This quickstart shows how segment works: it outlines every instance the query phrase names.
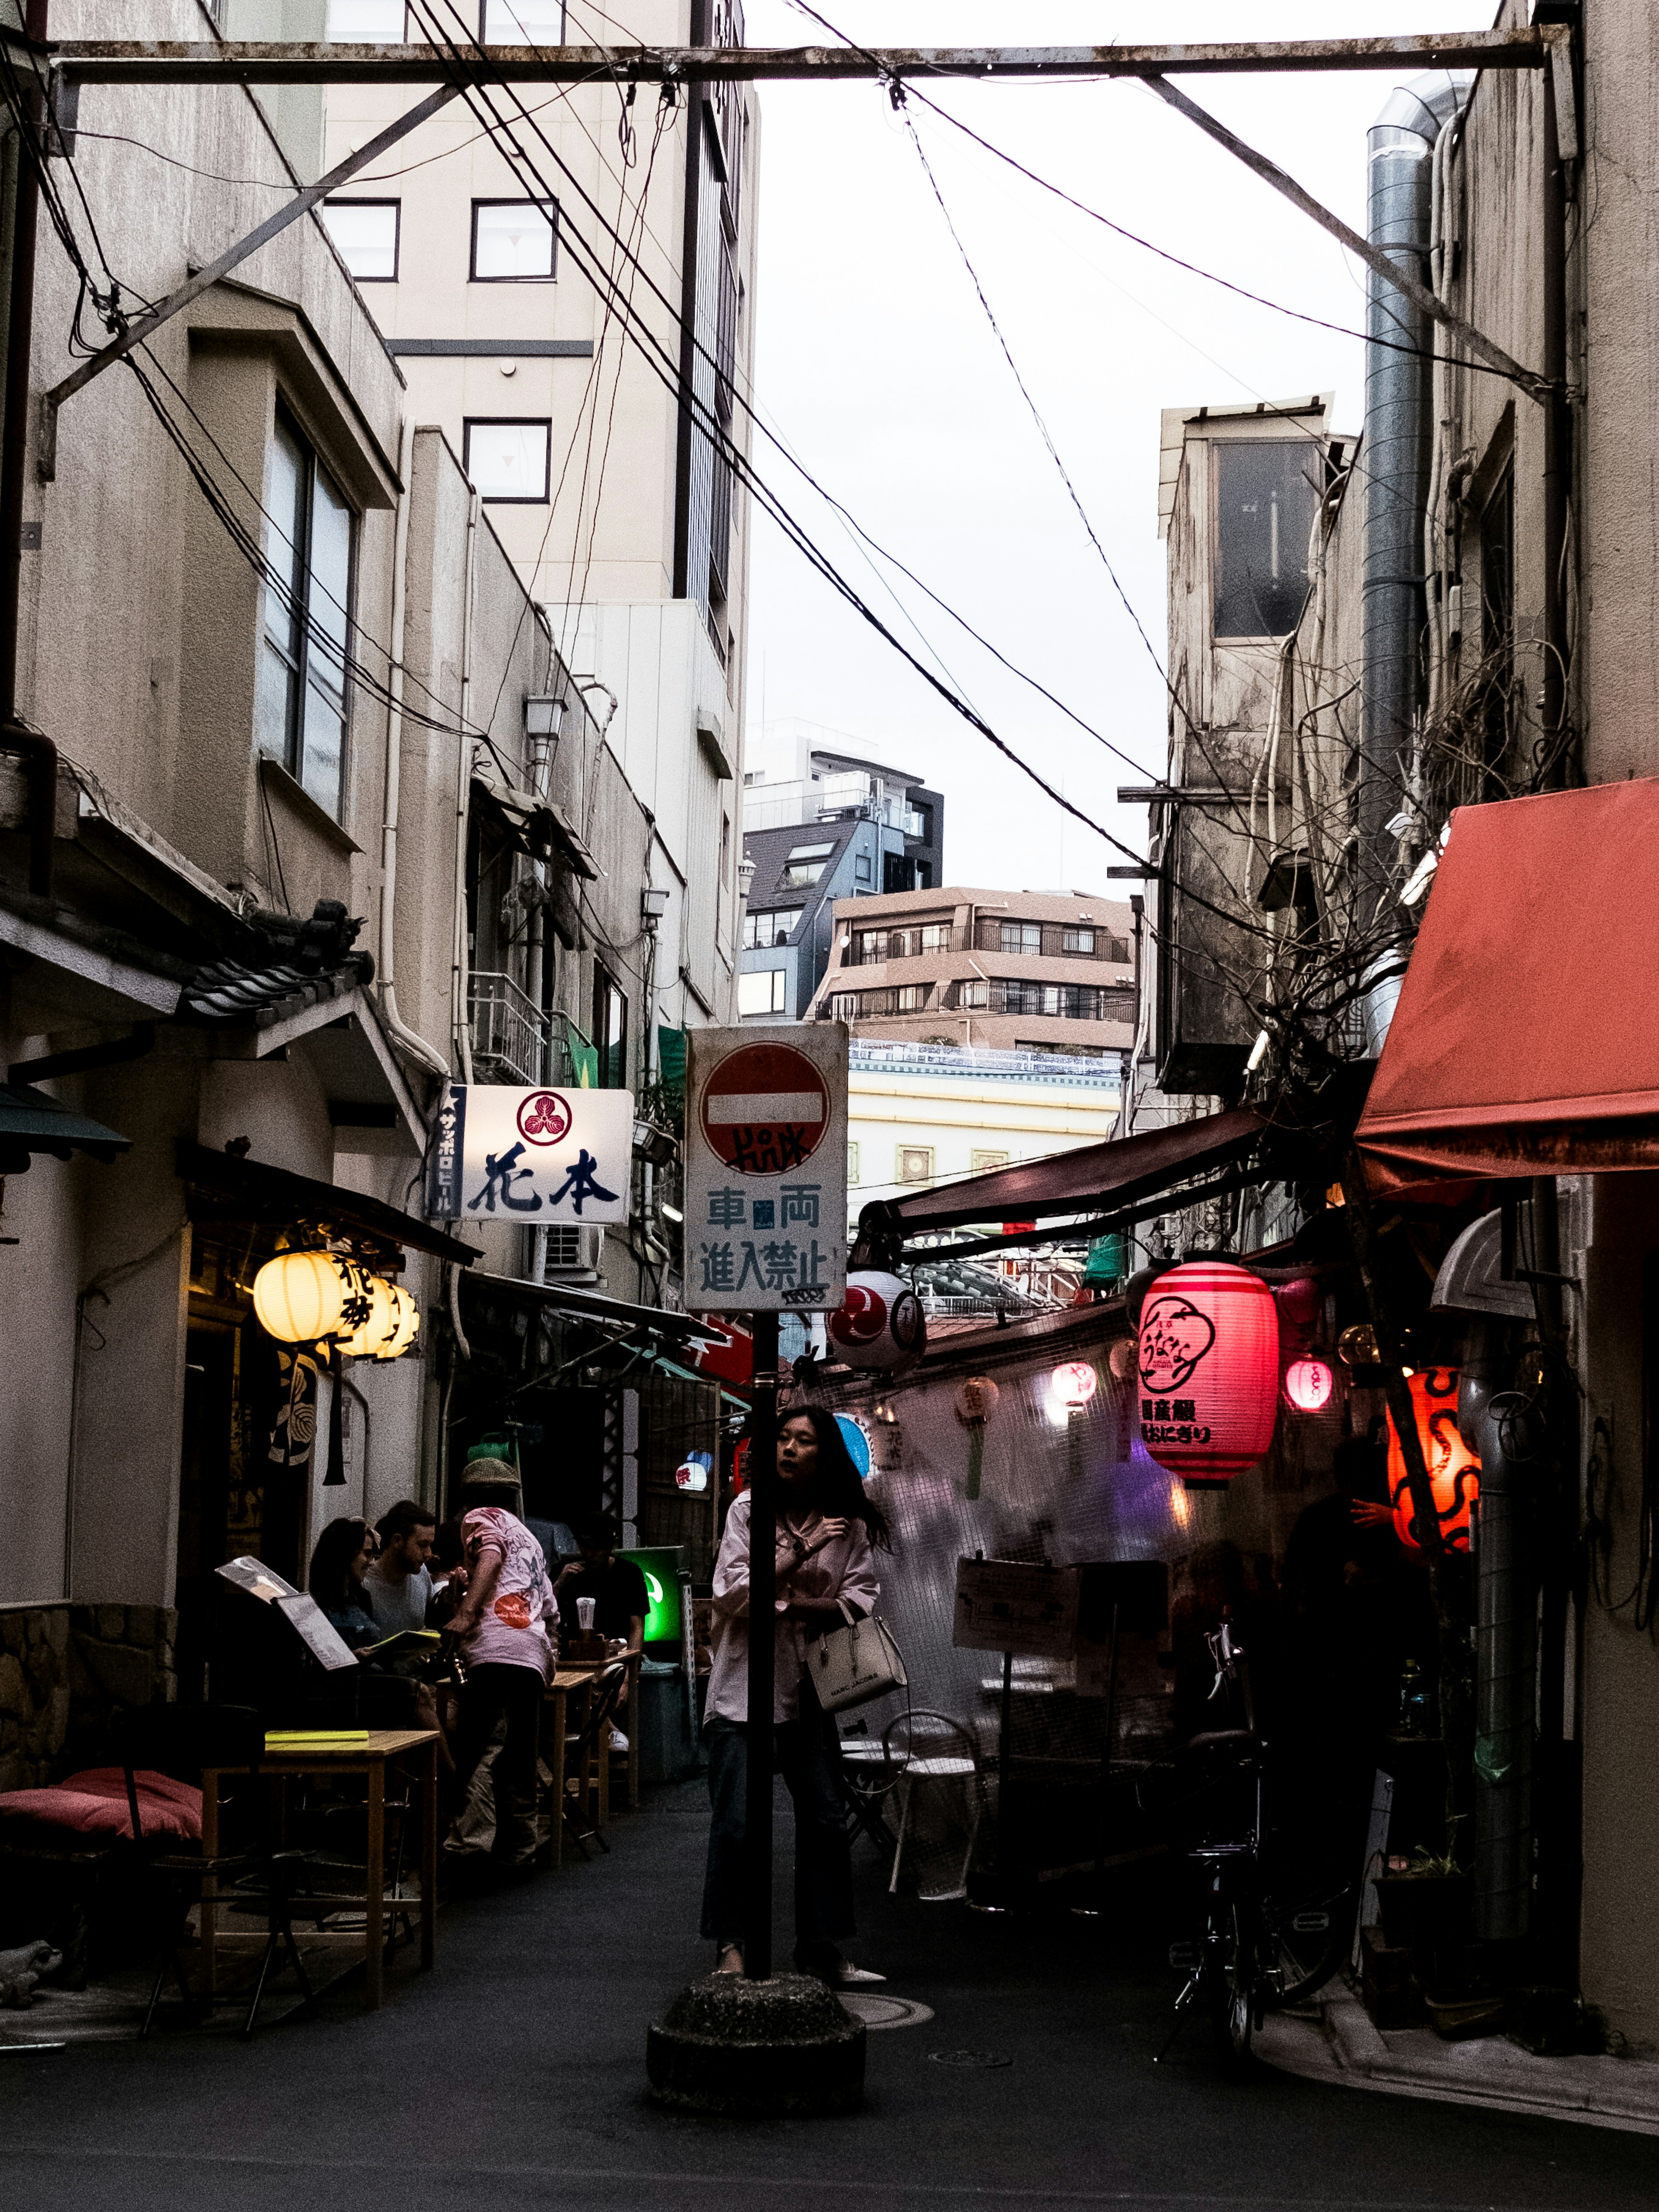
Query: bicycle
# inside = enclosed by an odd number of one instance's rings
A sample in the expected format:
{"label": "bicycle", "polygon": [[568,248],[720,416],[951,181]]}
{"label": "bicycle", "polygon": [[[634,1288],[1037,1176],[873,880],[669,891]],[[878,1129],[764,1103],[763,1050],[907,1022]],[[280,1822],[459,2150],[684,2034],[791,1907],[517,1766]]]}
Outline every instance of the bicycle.
{"label": "bicycle", "polygon": [[1191,1739],[1185,1752],[1210,1770],[1193,1802],[1230,1784],[1243,1784],[1248,1790],[1249,1810],[1234,1834],[1207,1836],[1184,1854],[1203,1879],[1202,1913],[1193,1940],[1170,1946],[1170,1963],[1188,1974],[1176,2002],[1174,2027],[1153,2063],[1164,2061],[1194,2007],[1207,2013],[1216,2048],[1226,2062],[1241,2069],[1250,2063],[1252,2040],[1267,2010],[1297,2002],[1322,1985],[1338,1968],[1352,1929],[1353,1884],[1322,1878],[1316,1865],[1301,1863],[1294,1841],[1269,1824],[1267,1745],[1257,1731],[1247,1655],[1226,1619],[1206,1640],[1217,1669],[1212,1699],[1226,1686],[1242,1699],[1245,1726],[1206,1731]]}

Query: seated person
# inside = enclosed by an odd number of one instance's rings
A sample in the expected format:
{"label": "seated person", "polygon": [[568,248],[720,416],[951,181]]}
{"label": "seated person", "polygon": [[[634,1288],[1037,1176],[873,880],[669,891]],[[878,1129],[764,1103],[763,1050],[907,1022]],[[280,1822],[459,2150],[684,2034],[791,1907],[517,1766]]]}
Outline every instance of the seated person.
{"label": "seated person", "polygon": [[[562,1570],[554,1588],[565,1633],[579,1629],[578,1600],[587,1596],[594,1599],[594,1629],[632,1654],[642,1651],[644,1620],[650,1604],[644,1576],[636,1563],[614,1556],[619,1531],[613,1517],[601,1514],[581,1523],[576,1532],[580,1553]],[[628,1688],[625,1681],[618,1700],[618,1711],[627,1703]],[[619,1739],[614,1747],[626,1747]]]}
{"label": "seated person", "polygon": [[334,1628],[354,1651],[379,1641],[380,1635],[363,1580],[375,1549],[375,1541],[362,1518],[340,1517],[328,1523],[318,1539],[310,1563],[307,1587]]}
{"label": "seated person", "polygon": [[432,1575],[428,1562],[433,1554],[436,1518],[430,1510],[405,1498],[394,1504],[376,1524],[380,1549],[362,1576],[362,1588],[381,1637],[425,1628],[434,1593]]}

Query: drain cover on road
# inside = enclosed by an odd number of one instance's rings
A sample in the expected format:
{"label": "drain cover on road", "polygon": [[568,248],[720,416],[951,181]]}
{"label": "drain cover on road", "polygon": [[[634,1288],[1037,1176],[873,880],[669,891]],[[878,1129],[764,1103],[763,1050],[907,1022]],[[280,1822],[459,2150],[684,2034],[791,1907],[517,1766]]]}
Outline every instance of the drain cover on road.
{"label": "drain cover on road", "polygon": [[917,2026],[934,2019],[933,2009],[919,2002],[889,1995],[839,1993],[843,2008],[864,2022],[868,2030],[890,2029]]}
{"label": "drain cover on road", "polygon": [[1013,2063],[1012,2057],[981,2051],[959,2050],[935,2051],[927,2055],[933,2062],[950,2066],[965,2068],[995,2069],[1011,2067]]}

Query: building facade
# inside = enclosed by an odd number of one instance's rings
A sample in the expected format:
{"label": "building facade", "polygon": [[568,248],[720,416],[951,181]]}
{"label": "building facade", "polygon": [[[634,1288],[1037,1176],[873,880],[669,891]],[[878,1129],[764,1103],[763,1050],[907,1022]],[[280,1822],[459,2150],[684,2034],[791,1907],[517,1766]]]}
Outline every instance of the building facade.
{"label": "building facade", "polygon": [[1069,892],[1018,892],[945,887],[836,903],[831,959],[812,1000],[809,1018],[845,1020],[866,1040],[968,1045],[1117,1062],[1134,1042],[1137,995],[1130,910],[1119,902]]}

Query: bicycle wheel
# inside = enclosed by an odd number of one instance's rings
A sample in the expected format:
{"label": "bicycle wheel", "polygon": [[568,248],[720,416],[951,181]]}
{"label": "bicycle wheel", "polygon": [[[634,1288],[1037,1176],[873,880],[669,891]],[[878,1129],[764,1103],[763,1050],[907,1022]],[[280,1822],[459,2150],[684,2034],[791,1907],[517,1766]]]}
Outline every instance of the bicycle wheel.
{"label": "bicycle wheel", "polygon": [[1211,1972],[1211,2022],[1213,2039],[1219,2055],[1233,2067],[1249,2064],[1259,2001],[1255,1933],[1249,1914],[1235,1900],[1217,1906],[1218,1922],[1212,1923],[1209,1964]]}

